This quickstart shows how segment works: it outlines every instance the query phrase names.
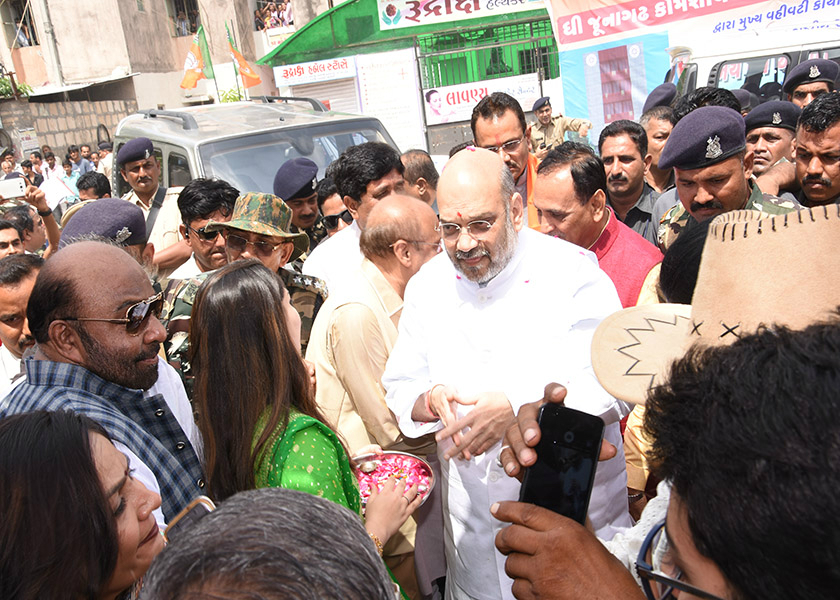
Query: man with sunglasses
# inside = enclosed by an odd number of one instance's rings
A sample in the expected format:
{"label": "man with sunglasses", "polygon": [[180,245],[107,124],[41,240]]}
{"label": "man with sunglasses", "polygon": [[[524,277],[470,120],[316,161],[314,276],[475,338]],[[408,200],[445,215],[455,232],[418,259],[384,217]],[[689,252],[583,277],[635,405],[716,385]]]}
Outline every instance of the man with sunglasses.
{"label": "man with sunglasses", "polygon": [[68,410],[89,416],[103,426],[136,469],[132,475],[162,496],[162,513],[156,512],[159,524],[176,516],[206,485],[196,450],[200,443],[189,402],[175,372],[157,355],[166,332],[158,318],[162,305],[162,294],[155,293],[149,278],[134,258],[120,248],[99,242],[83,241],[65,246],[43,265],[30,295],[27,311],[30,329],[37,345],[34,357],[24,361],[26,377],[3,401],[0,417],[36,410]]}
{"label": "man with sunglasses", "polygon": [[531,127],[526,125],[525,115],[518,101],[507,93],[495,92],[483,98],[474,108],[471,119],[471,127],[476,146],[487,149],[499,154],[513,175],[517,192],[522,199],[526,225],[536,230],[540,229],[537,212],[533,205],[533,192],[539,159],[529,152],[530,144]]}
{"label": "man with sunglasses", "polygon": [[[381,377],[391,350],[397,338],[397,329],[406,284],[426,262],[441,251],[436,215],[428,205],[410,196],[394,194],[378,202],[372,210],[359,240],[364,259],[359,267],[356,286],[330,295],[315,321],[306,357],[315,367],[317,382],[316,401],[331,427],[341,435],[352,457],[371,444],[377,444],[384,450],[402,451],[425,456],[436,451],[432,435],[412,440],[401,435],[394,415],[387,409]],[[412,598],[420,597],[414,559],[415,537],[418,521],[412,515],[385,546],[383,556],[403,589]],[[431,592],[431,581],[446,575],[442,565],[438,572],[422,573],[427,584],[422,590]],[[428,561],[420,561],[417,566],[428,567]]]}
{"label": "man with sunglasses", "polygon": [[[499,155],[482,149],[468,148],[452,156],[438,183],[441,237],[446,254],[432,259],[408,282],[397,340],[382,379],[387,392],[386,398],[404,436],[414,438],[436,432],[438,454],[441,464],[447,569],[447,596],[459,600],[510,599],[512,581],[505,573],[504,558],[494,550],[493,537],[502,527],[488,512],[493,501],[518,498],[519,486],[496,462],[503,434],[520,405],[541,396],[544,383],[560,376],[576,389],[575,408],[600,416],[606,423],[605,438],[620,446],[619,420],[629,411],[627,406],[608,395],[592,375],[589,347],[596,324],[621,307],[616,289],[589,252],[568,242],[525,228],[522,201],[515,189],[512,174]],[[595,528],[607,539],[631,523],[626,500],[626,478],[623,452],[620,447],[615,457],[599,465],[590,511]]]}
{"label": "man with sunglasses", "polygon": [[316,191],[319,210],[323,216],[323,221],[328,237],[331,237],[353,223],[353,217],[344,205],[332,177],[327,176],[316,185]]}
{"label": "man with sunglasses", "polygon": [[240,192],[223,180],[199,178],[188,183],[181,192],[178,198],[178,206],[181,217],[180,233],[192,250],[192,257],[170,275],[170,280],[188,279],[202,273],[211,271],[227,264],[224,239],[220,231],[206,232],[205,227],[210,221],[225,222],[230,219],[236,199]]}

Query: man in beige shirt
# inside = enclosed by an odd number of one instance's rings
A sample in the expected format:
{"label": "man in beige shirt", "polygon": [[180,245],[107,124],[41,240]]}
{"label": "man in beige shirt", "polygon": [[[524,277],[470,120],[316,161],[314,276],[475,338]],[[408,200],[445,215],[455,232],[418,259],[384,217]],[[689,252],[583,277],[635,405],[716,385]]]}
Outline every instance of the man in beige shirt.
{"label": "man in beige shirt", "polygon": [[565,141],[565,132],[570,131],[577,132],[580,137],[586,137],[592,125],[591,121],[585,119],[566,117],[561,114],[552,117],[552,110],[550,99],[547,95],[538,99],[534,104],[532,109],[538,120],[530,126],[530,138],[531,150],[540,161],[552,149]]}
{"label": "man in beige shirt", "polygon": [[[384,450],[404,451],[423,456],[435,453],[434,437],[428,436],[416,439],[406,438],[400,433],[396,419],[387,407],[381,377],[397,336],[405,286],[425,262],[440,252],[440,236],[437,230],[437,218],[431,207],[417,199],[402,195],[393,195],[375,204],[359,241],[364,258],[354,278],[355,285],[348,286],[339,294],[331,295],[315,319],[305,359],[315,365],[317,382],[316,400],[329,425],[342,436],[352,456],[371,444],[377,444]],[[414,574],[414,549],[416,522],[411,517],[385,547],[386,562],[410,598],[419,597]]]}

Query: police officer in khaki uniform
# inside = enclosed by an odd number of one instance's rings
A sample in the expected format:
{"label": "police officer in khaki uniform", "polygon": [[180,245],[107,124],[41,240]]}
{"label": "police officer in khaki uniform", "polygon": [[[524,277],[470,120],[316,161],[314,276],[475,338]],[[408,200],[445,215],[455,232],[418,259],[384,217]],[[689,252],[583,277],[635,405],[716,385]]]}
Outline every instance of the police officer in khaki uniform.
{"label": "police officer in khaki uniform", "polygon": [[705,106],[692,111],[677,123],[662,152],[659,162],[660,169],[674,168],[677,192],[680,202],[662,216],[659,229],[659,244],[663,251],[672,243],[683,229],[728,211],[746,209],[760,211],[767,214],[783,214],[801,207],[796,201],[783,200],[762,192],[750,179],[753,167],[753,153],[746,150],[745,123],[743,117],[732,108],[717,106]]}
{"label": "police officer in khaki uniform", "polygon": [[[314,319],[327,297],[326,285],[320,279],[296,273],[284,267],[308,250],[308,238],[306,233],[290,233],[291,211],[281,198],[269,194],[247,193],[237,198],[230,221],[222,222],[210,221],[204,228],[206,232],[221,231],[225,237],[228,262],[242,259],[255,258],[280,275],[290,295],[291,303],[301,317],[301,352],[305,353]],[[162,318],[169,334],[165,346],[169,362],[182,373],[188,394],[192,395],[192,381],[188,359],[189,353],[188,324],[197,289],[212,270],[191,279],[183,281],[173,289],[167,291]]]}
{"label": "police officer in khaki uniform", "polygon": [[155,154],[151,139],[144,137],[129,140],[118,152],[116,161],[122,177],[132,189],[122,198],[137,205],[143,210],[146,220],[147,241],[155,246],[154,264],[159,268],[159,276],[162,281],[176,268],[187,260],[191,254],[191,248],[179,235],[181,220],[177,202],[182,187],[166,188],[161,185],[161,167]]}
{"label": "police officer in khaki uniform", "polygon": [[531,150],[540,161],[551,148],[563,143],[566,131],[573,131],[578,133],[580,137],[586,137],[592,124],[589,120],[583,119],[566,117],[561,115],[552,118],[552,109],[550,103],[550,97],[546,96],[539,99],[535,102],[532,109],[538,120],[530,126],[530,136]]}

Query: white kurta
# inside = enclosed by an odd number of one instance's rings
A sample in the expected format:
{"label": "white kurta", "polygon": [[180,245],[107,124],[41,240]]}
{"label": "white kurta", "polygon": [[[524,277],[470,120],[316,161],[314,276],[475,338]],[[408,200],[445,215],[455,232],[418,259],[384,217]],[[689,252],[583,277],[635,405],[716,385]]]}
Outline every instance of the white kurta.
{"label": "white kurta", "polygon": [[323,241],[315,248],[303,264],[302,270],[303,274],[318,277],[326,283],[328,292],[332,294],[344,288],[355,288],[355,281],[351,278],[356,275],[363,258],[360,250],[359,243],[361,232],[358,224],[355,220],[351,225]]}
{"label": "white kurta", "polygon": [[[482,288],[459,274],[445,253],[428,262],[408,283],[397,343],[390,356],[383,379],[389,407],[398,418],[401,431],[412,438],[443,428],[439,422],[417,423],[410,418],[417,397],[436,383],[453,385],[463,394],[496,391],[504,392],[516,413],[521,405],[540,399],[547,382],[560,382],[568,388],[566,405],[601,417],[607,425],[605,438],[617,447],[619,455],[608,461],[599,463],[588,514],[600,538],[609,540],[619,529],[630,526],[626,494],[626,472],[618,422],[630,408],[607,394],[596,380],[590,364],[591,338],[601,319],[622,308],[614,287],[591,253],[569,243],[527,229],[519,233],[519,244],[513,259],[501,273]],[[491,517],[488,509],[494,501],[518,499],[520,484],[496,465],[500,443],[472,461],[442,460],[451,442],[437,444],[441,462],[448,574],[447,591],[452,590],[454,598],[510,599],[512,581],[504,573],[504,556],[496,551],[493,538],[504,525]],[[459,417],[469,413],[470,406],[460,408]]]}

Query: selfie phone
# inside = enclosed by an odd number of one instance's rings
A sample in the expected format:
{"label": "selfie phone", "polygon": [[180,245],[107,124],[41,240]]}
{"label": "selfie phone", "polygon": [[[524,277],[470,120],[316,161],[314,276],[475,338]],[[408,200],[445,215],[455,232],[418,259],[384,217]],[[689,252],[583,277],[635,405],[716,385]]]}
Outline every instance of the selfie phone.
{"label": "selfie phone", "polygon": [[169,543],[172,536],[177,537],[183,533],[203,517],[216,509],[215,505],[211,499],[203,495],[195,498],[168,524],[163,533],[165,541]]}
{"label": "selfie phone", "polygon": [[26,181],[21,177],[16,177],[11,179],[6,179],[0,180],[0,197],[2,197],[3,201],[21,197],[24,196],[26,188]]}
{"label": "selfie phone", "polygon": [[520,501],[544,507],[583,524],[586,517],[605,427],[602,418],[556,404],[546,404],[540,410],[538,420],[542,436],[535,449],[537,456],[537,462],[526,470],[520,492]]}

